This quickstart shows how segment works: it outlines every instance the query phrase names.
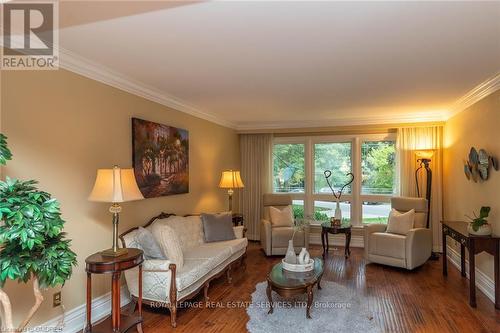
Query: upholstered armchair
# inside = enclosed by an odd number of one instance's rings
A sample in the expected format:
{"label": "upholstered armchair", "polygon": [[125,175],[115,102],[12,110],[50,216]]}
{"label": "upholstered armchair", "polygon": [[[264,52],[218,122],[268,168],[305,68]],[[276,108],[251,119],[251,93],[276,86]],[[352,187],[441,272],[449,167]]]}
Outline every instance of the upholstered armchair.
{"label": "upholstered armchair", "polygon": [[[290,195],[276,194],[264,194],[263,199],[263,217],[261,221],[260,233],[261,245],[267,256],[274,255],[285,255],[288,247],[288,241],[292,238],[294,231],[293,227],[273,226],[270,216],[270,207],[282,209],[288,206],[292,205],[292,199]],[[302,247],[309,248],[309,228],[307,225],[303,231],[296,231],[294,239],[294,247],[297,254]]]}
{"label": "upholstered armchair", "polygon": [[431,230],[426,228],[426,224],[428,211],[426,199],[420,198],[396,197],[391,199],[391,206],[396,210],[403,213],[415,209],[415,217],[414,228],[409,231],[406,235],[395,234],[386,232],[386,224],[372,224],[364,227],[365,259],[370,262],[405,268],[411,270],[422,265],[428,260],[431,255],[432,247],[432,234]]}

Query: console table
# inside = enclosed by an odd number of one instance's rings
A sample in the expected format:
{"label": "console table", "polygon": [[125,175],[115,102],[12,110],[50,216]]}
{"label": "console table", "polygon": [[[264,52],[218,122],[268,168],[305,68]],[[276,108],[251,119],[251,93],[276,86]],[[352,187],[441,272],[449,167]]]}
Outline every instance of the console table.
{"label": "console table", "polygon": [[447,258],[446,235],[460,243],[461,251],[461,276],[466,277],[465,256],[465,250],[467,247],[469,254],[469,269],[470,291],[469,302],[471,307],[476,307],[475,267],[475,255],[482,252],[486,252],[494,256],[494,273],[495,295],[495,308],[500,310],[500,281],[499,258],[500,235],[480,236],[469,234],[467,230],[468,222],[458,221],[442,221],[443,264],[443,275],[447,276]]}

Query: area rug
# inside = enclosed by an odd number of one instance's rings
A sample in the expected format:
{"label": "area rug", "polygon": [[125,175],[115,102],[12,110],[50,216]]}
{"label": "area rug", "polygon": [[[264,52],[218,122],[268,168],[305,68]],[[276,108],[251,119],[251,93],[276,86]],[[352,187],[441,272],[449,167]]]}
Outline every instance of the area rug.
{"label": "area rug", "polygon": [[250,333],[264,333],[323,332],[381,332],[366,305],[366,300],[347,288],[334,282],[322,281],[320,291],[315,286],[313,303],[311,309],[311,319],[306,319],[306,313],[307,295],[299,295],[292,298],[283,298],[274,292],[272,294],[274,309],[273,314],[268,314],[269,304],[266,293],[267,281],[256,284],[256,290],[252,295],[252,304],[246,309],[250,319],[246,326]]}

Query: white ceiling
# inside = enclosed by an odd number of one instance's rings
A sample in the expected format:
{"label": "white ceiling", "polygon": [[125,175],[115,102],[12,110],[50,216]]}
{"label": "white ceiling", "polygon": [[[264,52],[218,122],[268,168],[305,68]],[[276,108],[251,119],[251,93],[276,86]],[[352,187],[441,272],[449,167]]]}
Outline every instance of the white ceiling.
{"label": "white ceiling", "polygon": [[167,3],[145,7],[135,5],[118,13],[115,1],[112,7],[91,8],[97,4],[85,3],[86,15],[91,18],[93,13],[99,12],[98,18],[83,20],[82,4],[66,3],[61,9],[63,27],[60,32],[61,47],[155,90],[191,110],[238,128],[299,127],[361,123],[442,120],[449,116],[454,102],[470,90],[500,71],[500,2],[235,2]]}

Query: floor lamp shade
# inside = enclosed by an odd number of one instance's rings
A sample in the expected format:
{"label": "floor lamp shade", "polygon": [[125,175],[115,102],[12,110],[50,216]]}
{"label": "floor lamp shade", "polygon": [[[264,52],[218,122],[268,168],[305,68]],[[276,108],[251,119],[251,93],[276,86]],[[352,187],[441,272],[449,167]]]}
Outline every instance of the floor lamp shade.
{"label": "floor lamp shade", "polygon": [[232,211],[232,196],[235,188],[243,188],[244,186],[243,182],[241,178],[240,171],[236,171],[231,170],[227,171],[223,171],[221,177],[219,184],[219,188],[223,188],[228,189],[229,201],[229,211]]}
{"label": "floor lamp shade", "polygon": [[118,249],[118,232],[119,214],[121,210],[119,203],[144,199],[144,198],[138,187],[135,177],[133,169],[122,169],[116,166],[112,169],[98,169],[93,189],[89,196],[88,201],[113,203],[109,210],[113,215],[113,241],[112,248],[101,252],[102,255],[116,257],[127,253],[127,249]]}

